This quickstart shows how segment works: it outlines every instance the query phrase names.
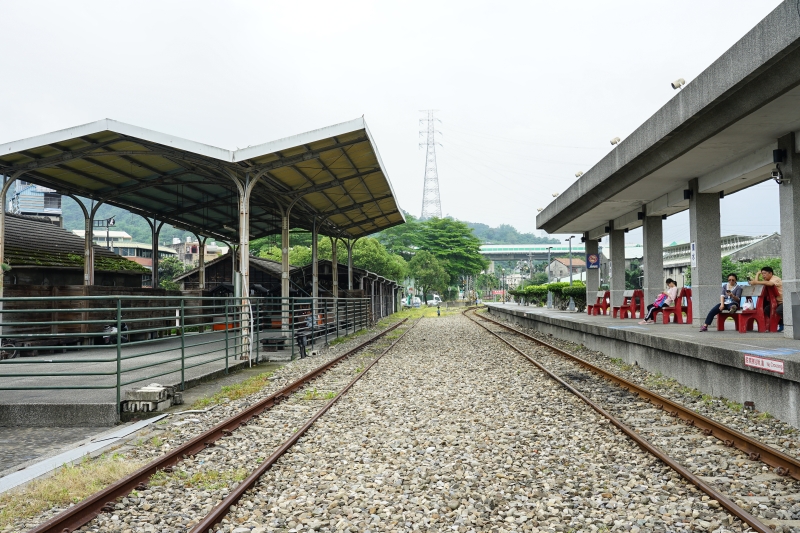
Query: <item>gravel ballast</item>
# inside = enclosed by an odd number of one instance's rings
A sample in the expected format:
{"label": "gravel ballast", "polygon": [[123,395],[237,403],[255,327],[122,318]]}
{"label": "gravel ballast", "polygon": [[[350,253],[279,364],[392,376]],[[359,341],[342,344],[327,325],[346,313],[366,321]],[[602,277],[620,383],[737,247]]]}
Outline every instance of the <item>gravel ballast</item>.
{"label": "gravel ballast", "polygon": [[217,530],[236,533],[268,531],[660,531],[743,531],[742,524],[660,462],[644,452],[595,412],[463,316],[424,320],[291,449],[244,499]]}

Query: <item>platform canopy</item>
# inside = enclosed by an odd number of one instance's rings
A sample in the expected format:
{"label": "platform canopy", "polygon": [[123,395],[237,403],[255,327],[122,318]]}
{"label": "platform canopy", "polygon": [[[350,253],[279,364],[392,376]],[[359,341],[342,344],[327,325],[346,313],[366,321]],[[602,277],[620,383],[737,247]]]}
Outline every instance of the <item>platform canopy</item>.
{"label": "platform canopy", "polygon": [[237,238],[239,221],[239,189],[250,180],[258,180],[251,194],[249,234],[251,239],[281,233],[281,218],[291,206],[290,225],[310,230],[315,220],[324,219],[319,233],[326,235],[357,238],[403,223],[404,219],[374,142],[363,118],[358,119],[271,142],[232,151],[180,138],[108,119],[0,145],[0,174],[49,187],[62,194],[72,194],[107,203],[196,233],[229,241]]}
{"label": "platform canopy", "polygon": [[[689,208],[689,182],[697,178],[698,193],[730,194],[770,179],[771,172],[776,169],[773,151],[778,148],[778,139],[794,131],[796,142],[800,137],[800,19],[795,1],[784,1],[779,6],[640,126],[536,216],[537,227],[552,233],[587,233],[592,240],[608,233],[608,228],[631,229],[642,225],[644,216],[670,215]],[[665,88],[671,79],[664,79]]]}

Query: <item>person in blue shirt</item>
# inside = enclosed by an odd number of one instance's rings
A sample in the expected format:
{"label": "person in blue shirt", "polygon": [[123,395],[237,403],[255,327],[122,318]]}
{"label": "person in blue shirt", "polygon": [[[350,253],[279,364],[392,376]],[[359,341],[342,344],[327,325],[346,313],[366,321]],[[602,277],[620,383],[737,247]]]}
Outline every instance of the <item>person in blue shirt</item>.
{"label": "person in blue shirt", "polygon": [[720,298],[720,304],[713,307],[709,312],[705,321],[701,327],[699,332],[706,332],[716,316],[723,311],[727,311],[734,313],[739,308],[742,292],[742,287],[737,284],[738,280],[738,276],[732,273],[728,275],[727,284],[722,286]]}

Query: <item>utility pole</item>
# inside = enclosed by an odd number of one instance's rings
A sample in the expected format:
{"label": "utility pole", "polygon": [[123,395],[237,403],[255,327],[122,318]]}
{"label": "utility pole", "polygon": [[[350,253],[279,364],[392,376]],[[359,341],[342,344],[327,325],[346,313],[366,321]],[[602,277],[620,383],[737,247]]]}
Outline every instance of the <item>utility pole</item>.
{"label": "utility pole", "polygon": [[571,287],[573,281],[572,260],[571,244],[572,240],[574,236],[575,235],[571,236],[567,239],[564,241],[569,243],[569,265],[570,281],[570,285]]}
{"label": "utility pole", "polygon": [[532,261],[532,257],[533,253],[532,252],[528,252],[528,258],[529,274],[529,278],[532,282],[533,274]]}
{"label": "utility pole", "polygon": [[426,122],[426,130],[419,132],[421,136],[426,134],[426,142],[419,145],[419,147],[426,146],[426,157],[423,198],[421,215],[421,219],[423,220],[435,217],[441,219],[442,215],[435,148],[437,143],[435,139],[435,133],[442,133],[435,130],[435,121],[442,121],[434,117],[435,110],[424,110],[420,112],[427,113],[427,118],[420,119],[420,125]]}
{"label": "utility pole", "polygon": [[548,283],[552,282],[551,281],[551,252],[552,246],[548,246],[550,247],[547,247],[548,253],[548,263],[547,267]]}

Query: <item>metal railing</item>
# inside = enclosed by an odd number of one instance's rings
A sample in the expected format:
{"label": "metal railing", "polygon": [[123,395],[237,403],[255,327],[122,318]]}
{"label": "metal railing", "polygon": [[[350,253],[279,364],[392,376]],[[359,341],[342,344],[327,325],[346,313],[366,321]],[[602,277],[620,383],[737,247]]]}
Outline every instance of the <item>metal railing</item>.
{"label": "metal railing", "polygon": [[118,412],[123,387],[137,383],[146,384],[156,378],[170,376],[182,391],[185,387],[188,371],[199,367],[227,372],[231,360],[256,362],[266,359],[265,352],[282,351],[296,358],[300,342],[311,347],[368,327],[371,313],[369,299],[322,298],[212,297],[91,296],[87,297],[0,298],[0,391],[115,390]]}

